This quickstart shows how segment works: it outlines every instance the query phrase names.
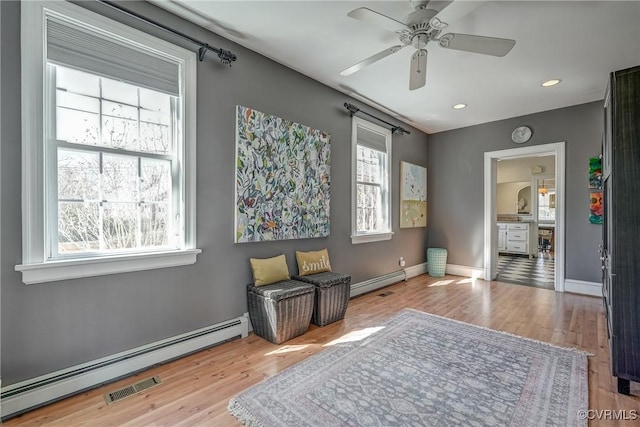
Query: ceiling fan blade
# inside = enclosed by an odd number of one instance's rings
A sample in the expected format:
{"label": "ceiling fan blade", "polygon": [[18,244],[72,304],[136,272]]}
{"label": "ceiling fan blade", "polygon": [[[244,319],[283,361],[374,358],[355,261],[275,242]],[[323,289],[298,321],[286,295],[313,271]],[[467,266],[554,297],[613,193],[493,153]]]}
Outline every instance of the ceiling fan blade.
{"label": "ceiling fan blade", "polygon": [[[425,7],[440,12],[447,7],[452,3],[453,3],[453,0],[430,0],[432,1],[428,1]],[[410,3],[413,5],[413,2]]]}
{"label": "ceiling fan blade", "polygon": [[400,45],[396,45],[386,49],[359,62],[348,68],[339,73],[344,76],[350,75],[384,58],[401,50],[404,46]]}
{"label": "ceiling fan blade", "polygon": [[508,39],[453,33],[447,33],[440,38],[439,43],[441,47],[452,49],[501,57],[505,56],[514,47],[516,40]]}
{"label": "ceiling fan blade", "polygon": [[365,7],[361,7],[353,10],[346,15],[349,17],[381,27],[393,32],[399,32],[406,29],[407,27],[404,23]]}
{"label": "ceiling fan blade", "polygon": [[424,86],[426,82],[427,60],[427,56],[428,52],[424,49],[420,49],[415,52],[412,56],[411,60],[410,73],[410,90],[415,90],[420,88]]}

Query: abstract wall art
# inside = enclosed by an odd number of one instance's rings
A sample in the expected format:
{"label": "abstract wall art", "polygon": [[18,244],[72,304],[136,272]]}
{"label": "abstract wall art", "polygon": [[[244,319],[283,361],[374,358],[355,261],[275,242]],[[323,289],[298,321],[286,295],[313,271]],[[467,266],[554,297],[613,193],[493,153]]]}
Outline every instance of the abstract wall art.
{"label": "abstract wall art", "polygon": [[590,192],[589,218],[589,222],[593,224],[602,224],[603,220],[602,213],[603,215],[603,192],[600,191],[596,192]]}
{"label": "abstract wall art", "polygon": [[235,243],[324,237],[328,236],[330,231],[330,134],[243,106],[236,106],[236,134]]}
{"label": "abstract wall art", "polygon": [[401,164],[401,189],[400,212],[400,228],[426,227],[427,223],[427,171],[424,167],[402,161]]}
{"label": "abstract wall art", "polygon": [[602,189],[602,159],[599,157],[590,157],[589,160],[589,173],[588,171],[589,187],[587,188],[594,189]]}

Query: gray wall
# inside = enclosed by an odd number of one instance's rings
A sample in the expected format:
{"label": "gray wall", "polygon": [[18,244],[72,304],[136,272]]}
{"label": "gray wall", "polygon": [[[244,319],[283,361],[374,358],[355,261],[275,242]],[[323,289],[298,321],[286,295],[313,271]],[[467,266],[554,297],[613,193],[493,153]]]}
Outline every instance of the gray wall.
{"label": "gray wall", "polygon": [[[148,4],[126,2],[126,6],[218,47],[232,50],[239,58],[232,68],[220,65],[212,55],[198,66],[198,85],[197,244],[203,251],[195,265],[25,286],[13,266],[21,262],[20,50],[20,3],[1,1],[2,82],[1,187],[2,207],[1,285],[2,299],[2,380],[5,385],[131,348],[238,316],[247,310],[245,286],[251,279],[248,257],[267,257],[285,253],[292,273],[296,267],[294,251],[328,247],[334,271],[352,273],[354,283],[398,270],[398,257],[404,256],[408,266],[424,263],[427,229],[398,229],[398,220],[400,160],[406,160],[427,166],[427,135],[412,128],[411,135],[393,136],[393,228],[396,233],[390,241],[356,245],[350,243],[350,147],[351,121],[342,106],[344,102],[363,104],[270,60]],[[331,203],[331,236],[321,239],[241,244],[233,244],[235,108],[237,103],[329,132],[332,136]],[[194,46],[138,22],[95,2],[81,2],[82,5],[189,48]],[[391,123],[397,121],[381,113],[376,113]]]}
{"label": "gray wall", "polygon": [[532,127],[534,132],[528,146],[562,141],[566,141],[566,278],[596,282],[600,282],[600,263],[598,259],[597,246],[601,240],[602,226],[588,223],[589,193],[587,186],[588,158],[600,154],[603,129],[603,102],[584,104],[430,135],[428,176],[429,188],[429,245],[447,247],[449,252],[449,263],[475,267],[483,266],[484,152],[517,147],[511,141],[510,136],[513,128],[524,124]]}

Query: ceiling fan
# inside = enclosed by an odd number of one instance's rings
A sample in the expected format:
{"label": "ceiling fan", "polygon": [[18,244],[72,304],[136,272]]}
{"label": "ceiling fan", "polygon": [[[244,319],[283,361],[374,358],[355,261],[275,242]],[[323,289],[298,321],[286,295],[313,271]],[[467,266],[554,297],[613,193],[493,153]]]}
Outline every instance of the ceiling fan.
{"label": "ceiling fan", "polygon": [[500,57],[504,56],[515,46],[516,40],[509,39],[454,33],[439,34],[449,25],[437,18],[438,13],[454,1],[420,1],[410,0],[414,10],[402,22],[365,7],[358,8],[348,13],[349,17],[376,25],[398,34],[401,44],[390,47],[355,64],[339,73],[346,77],[410,45],[417,50],[411,57],[410,70],[410,91],[423,87],[426,82],[427,54],[426,45],[432,41],[437,42],[440,47]]}

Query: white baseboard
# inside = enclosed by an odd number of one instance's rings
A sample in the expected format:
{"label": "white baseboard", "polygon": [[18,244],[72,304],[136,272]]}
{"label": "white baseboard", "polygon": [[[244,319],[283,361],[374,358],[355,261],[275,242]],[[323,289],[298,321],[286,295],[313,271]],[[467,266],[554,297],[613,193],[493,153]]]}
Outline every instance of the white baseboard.
{"label": "white baseboard", "polygon": [[482,278],[484,274],[483,268],[465,266],[450,264],[446,264],[446,273],[448,274],[467,277],[478,278]]}
{"label": "white baseboard", "polygon": [[415,277],[428,272],[428,267],[426,262],[420,264],[408,267],[404,269],[405,275],[405,280],[407,280],[413,277]]}
{"label": "white baseboard", "polygon": [[[477,278],[483,277],[484,271],[482,268],[464,266],[451,264],[446,264],[446,274],[468,277]],[[419,275],[428,273],[428,263],[423,263],[414,266],[408,267],[404,269],[406,280]]]}
{"label": "white baseboard", "polygon": [[1,393],[1,418],[5,418],[99,385],[110,382],[116,379],[150,367],[185,355],[239,336],[245,338],[248,334],[248,313],[234,319],[162,340],[72,367],[3,387]]}
{"label": "white baseboard", "polygon": [[592,282],[570,279],[565,279],[564,284],[565,284],[564,289],[565,292],[570,292],[599,297],[602,297],[602,284],[597,282]]}

